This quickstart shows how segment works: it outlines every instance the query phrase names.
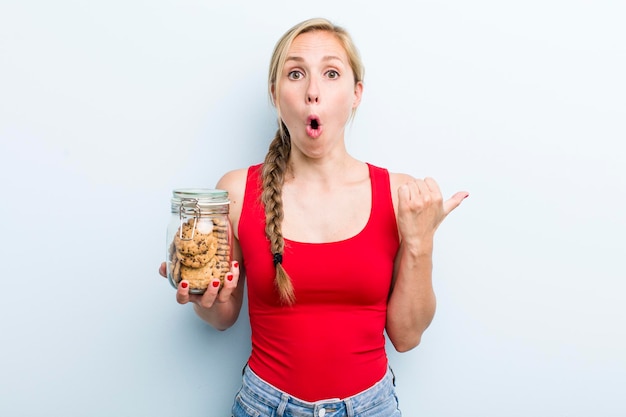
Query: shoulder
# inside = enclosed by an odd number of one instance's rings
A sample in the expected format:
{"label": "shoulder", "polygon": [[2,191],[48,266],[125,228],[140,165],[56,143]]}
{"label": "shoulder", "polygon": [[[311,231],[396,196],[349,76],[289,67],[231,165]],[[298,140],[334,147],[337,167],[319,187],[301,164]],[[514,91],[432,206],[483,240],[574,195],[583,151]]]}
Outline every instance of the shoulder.
{"label": "shoulder", "polygon": [[227,191],[232,204],[238,204],[243,200],[243,196],[246,190],[246,183],[248,179],[248,171],[255,169],[258,169],[259,165],[254,165],[247,168],[240,168],[224,173],[217,183],[216,188]]}
{"label": "shoulder", "polygon": [[245,182],[249,168],[239,168],[227,172],[222,176],[218,182],[218,185],[223,184],[229,185],[233,183],[237,183],[242,181]]}
{"label": "shoulder", "polygon": [[411,175],[410,175],[403,173],[391,173],[390,171],[390,183],[392,191],[393,192],[397,191],[397,190],[400,186],[415,180],[414,179]]}
{"label": "shoulder", "polygon": [[390,171],[388,168],[382,167],[368,162],[367,164],[372,170],[377,171],[384,171],[388,173],[391,187],[392,191],[394,191],[401,185],[414,180],[413,176],[403,173],[398,173]]}
{"label": "shoulder", "polygon": [[217,183],[216,188],[223,189],[229,192],[229,195],[236,195],[245,190],[245,185],[247,177],[248,168],[240,168],[228,172],[223,175]]}
{"label": "shoulder", "polygon": [[241,168],[229,171],[222,176],[217,183],[216,188],[225,190],[229,193],[231,219],[238,219],[244,199],[248,174],[250,168]]}
{"label": "shoulder", "polygon": [[382,171],[387,173],[389,177],[390,187],[392,193],[395,197],[397,190],[400,186],[412,181],[415,179],[410,175],[403,173],[391,172],[389,169],[382,167],[369,163],[366,164],[374,171]]}

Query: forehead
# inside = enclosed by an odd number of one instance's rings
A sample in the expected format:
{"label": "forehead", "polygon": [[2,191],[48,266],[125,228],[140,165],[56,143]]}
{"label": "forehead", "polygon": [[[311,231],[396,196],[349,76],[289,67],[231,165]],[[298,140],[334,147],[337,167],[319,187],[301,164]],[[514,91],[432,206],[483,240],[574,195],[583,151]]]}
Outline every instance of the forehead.
{"label": "forehead", "polygon": [[342,44],[332,32],[318,30],[301,34],[294,39],[287,53],[287,57],[300,56],[311,54],[316,54],[326,56],[334,56],[345,62],[347,61],[347,54]]}

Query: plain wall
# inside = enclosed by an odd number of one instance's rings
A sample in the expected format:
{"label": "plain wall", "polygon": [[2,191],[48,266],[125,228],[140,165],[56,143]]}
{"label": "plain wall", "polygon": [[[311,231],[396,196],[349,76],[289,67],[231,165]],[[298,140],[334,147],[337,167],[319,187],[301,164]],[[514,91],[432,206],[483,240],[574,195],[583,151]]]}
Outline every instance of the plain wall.
{"label": "plain wall", "polygon": [[266,93],[266,70],[277,37],[299,20],[324,15],[351,31],[367,65],[363,103],[346,137],[349,150],[360,159],[418,177],[433,176],[447,197],[464,189],[472,195],[441,225],[436,238],[434,283],[438,298],[438,313],[418,348],[402,355],[388,349],[396,373],[401,407],[407,417],[626,416],[626,315],[625,300],[626,171],[624,165],[626,130],[626,5],[620,1],[459,1],[316,2],[171,0],[55,1],[0,0],[0,173],[3,287],[0,296],[0,416],[227,416],[250,348],[247,308],[233,328],[219,333],[195,317],[191,307],[176,304],[172,287],[156,273],[164,255],[171,189],[183,186],[213,187],[223,172],[261,161],[277,124]]}

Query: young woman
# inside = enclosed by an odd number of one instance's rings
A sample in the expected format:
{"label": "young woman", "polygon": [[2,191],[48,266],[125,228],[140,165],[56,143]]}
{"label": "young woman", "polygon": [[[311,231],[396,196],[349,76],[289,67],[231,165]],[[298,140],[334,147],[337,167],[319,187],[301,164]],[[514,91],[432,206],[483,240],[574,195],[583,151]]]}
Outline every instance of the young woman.
{"label": "young woman", "polygon": [[324,19],[311,19],[294,26],[276,44],[269,71],[269,91],[278,115],[278,129],[263,163],[226,173],[215,187],[229,191],[231,220],[235,237],[233,266],[220,290],[218,281],[202,295],[191,295],[185,281],[180,282],[176,296],[178,303],[193,303],[197,315],[218,329],[226,329],[237,320],[243,300],[246,277],[253,350],[243,374],[243,384],[233,404],[233,416],[400,416],[393,380],[385,350],[384,330],[398,351],[407,351],[418,345],[436,310],[432,281],[433,236],[441,221],[469,195],[461,191],[445,202],[434,179],[416,179],[357,160],[347,152],[344,139],[345,128],[359,106],[363,90],[363,66],[348,32]]}

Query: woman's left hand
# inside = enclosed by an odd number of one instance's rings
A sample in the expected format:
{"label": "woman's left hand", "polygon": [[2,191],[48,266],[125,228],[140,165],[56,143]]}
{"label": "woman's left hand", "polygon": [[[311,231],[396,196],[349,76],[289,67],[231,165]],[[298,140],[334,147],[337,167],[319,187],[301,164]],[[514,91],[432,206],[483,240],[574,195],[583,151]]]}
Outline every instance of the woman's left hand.
{"label": "woman's left hand", "polygon": [[449,199],[444,201],[438,185],[434,179],[428,177],[424,179],[414,179],[405,183],[398,188],[398,225],[400,234],[404,243],[418,245],[423,242],[432,241],[435,231],[448,214],[458,207],[465,198],[470,194],[466,192],[457,192]]}

